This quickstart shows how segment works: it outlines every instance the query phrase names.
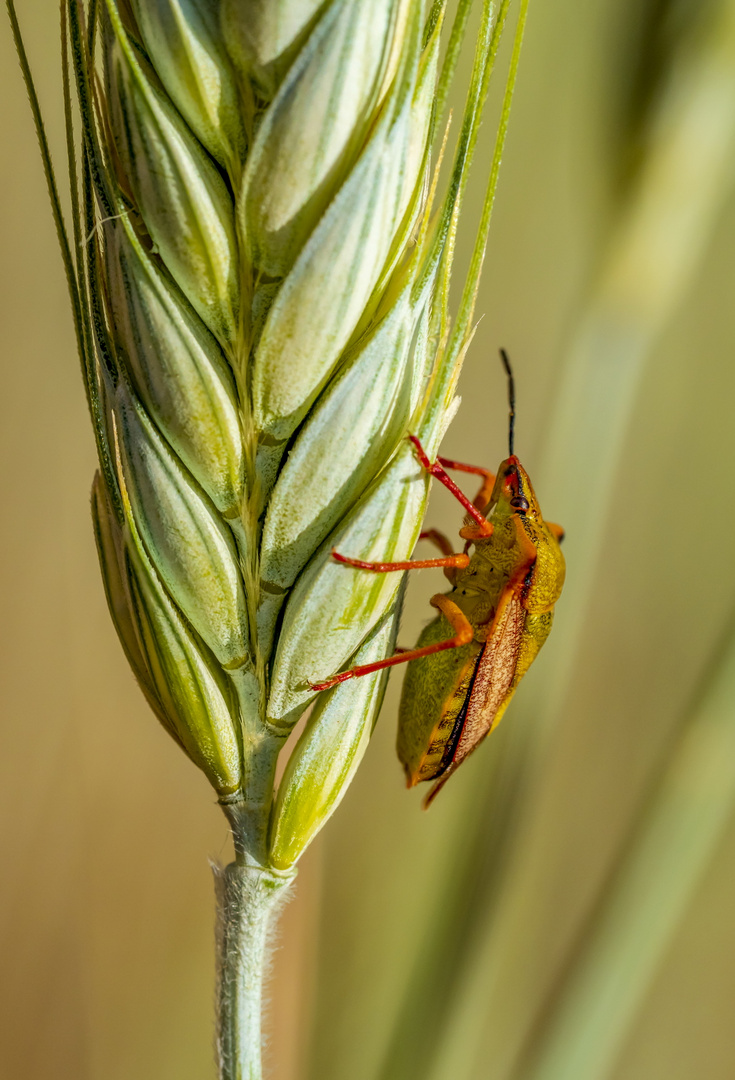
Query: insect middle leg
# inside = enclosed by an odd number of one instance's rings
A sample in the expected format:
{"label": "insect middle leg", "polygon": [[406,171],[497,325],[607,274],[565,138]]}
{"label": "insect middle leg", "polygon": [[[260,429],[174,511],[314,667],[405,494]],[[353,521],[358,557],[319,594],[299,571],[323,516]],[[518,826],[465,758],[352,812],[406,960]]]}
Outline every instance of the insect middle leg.
{"label": "insect middle leg", "polygon": [[421,532],[418,538],[428,540],[434,544],[446,556],[454,555],[454,550],[450,540],[446,536],[446,535],[438,530],[432,528]]}
{"label": "insect middle leg", "polygon": [[412,560],[397,562],[381,562],[365,561],[345,556],[333,549],[332,556],[335,560],[349,566],[380,573],[426,568],[444,568],[445,577],[454,585],[457,569],[465,569],[469,564],[469,557],[466,553],[454,553],[452,545],[445,535],[434,529],[420,533],[419,539],[427,539],[434,543],[443,553],[443,557],[438,559]]}
{"label": "insect middle leg", "polygon": [[[419,539],[429,540],[447,557],[454,555],[454,549],[450,540],[441,531],[434,529],[429,529],[420,534]],[[454,585],[456,581],[457,576],[455,567],[445,567],[443,572],[445,577]],[[466,544],[464,554],[467,554],[468,546]]]}
{"label": "insect middle leg", "polygon": [[474,631],[468,619],[455,603],[443,594],[436,594],[430,601],[433,606],[442,612],[455,632],[453,637],[444,641],[420,648],[401,652],[380,661],[355,667],[320,683],[310,684],[312,690],[320,691],[325,690],[350,679],[367,675],[382,669],[447,650],[467,645],[474,639]]}
{"label": "insect middle leg", "polygon": [[331,553],[333,558],[337,561],[356,568],[382,573],[415,569],[443,567],[465,569],[469,564],[469,556],[463,553],[453,554],[439,558],[420,560],[409,560],[398,562],[372,562],[351,558],[340,553],[333,549]]}

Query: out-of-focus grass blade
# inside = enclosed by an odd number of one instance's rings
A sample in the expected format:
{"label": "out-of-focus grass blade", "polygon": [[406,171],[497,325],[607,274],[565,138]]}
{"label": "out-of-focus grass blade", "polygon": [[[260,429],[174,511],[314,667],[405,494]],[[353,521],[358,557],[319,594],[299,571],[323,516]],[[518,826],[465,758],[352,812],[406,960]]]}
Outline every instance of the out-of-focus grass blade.
{"label": "out-of-focus grass blade", "polygon": [[630,848],[623,858],[588,935],[581,957],[565,982],[559,1000],[545,1026],[531,1066],[520,1071],[524,1080],[604,1080],[613,1075],[616,1061],[657,970],[735,809],[735,633],[731,632],[717,669],[705,679],[703,698],[680,737],[664,773],[638,823]]}
{"label": "out-of-focus grass blade", "polygon": [[682,300],[699,267],[714,226],[732,186],[735,149],[735,2],[723,0],[714,5],[706,26],[688,40],[673,61],[652,122],[647,151],[638,178],[613,227],[611,244],[595,291],[570,348],[551,419],[539,484],[567,532],[566,553],[571,568],[565,589],[564,612],[555,629],[556,663],[552,680],[535,686],[544,701],[537,709],[551,726],[569,683],[589,605],[594,596],[593,584],[610,507],[609,501],[640,378],[655,342]]}

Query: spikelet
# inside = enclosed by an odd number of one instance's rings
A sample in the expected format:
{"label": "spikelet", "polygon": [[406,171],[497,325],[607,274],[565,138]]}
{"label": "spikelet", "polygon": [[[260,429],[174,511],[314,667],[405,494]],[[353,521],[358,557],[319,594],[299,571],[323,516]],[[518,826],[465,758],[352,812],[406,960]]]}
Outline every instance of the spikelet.
{"label": "spikelet", "polygon": [[[317,695],[310,685],[358,661],[380,660],[394,648],[403,576],[367,575],[333,561],[332,546],[360,559],[406,560],[418,539],[430,484],[406,436],[415,433],[434,456],[453,409],[455,383],[468,341],[507,110],[503,116],[480,232],[455,324],[449,325],[448,294],[457,224],[508,0],[494,13],[484,0],[467,101],[443,194],[437,182],[447,92],[456,64],[472,0],[460,0],[452,30],[445,35],[445,0],[134,0],[65,0],[65,92],[72,179],[73,242],[69,243],[55,202],[101,468],[92,490],[95,531],[110,610],[131,667],[157,717],[214,786],[235,829],[238,846],[256,866],[282,873],[290,868],[339,802],[366,748],[385,688],[382,672]],[[276,757],[293,726],[311,703],[315,706],[276,793],[273,782]],[[71,108],[71,83],[76,89],[81,131]]]}

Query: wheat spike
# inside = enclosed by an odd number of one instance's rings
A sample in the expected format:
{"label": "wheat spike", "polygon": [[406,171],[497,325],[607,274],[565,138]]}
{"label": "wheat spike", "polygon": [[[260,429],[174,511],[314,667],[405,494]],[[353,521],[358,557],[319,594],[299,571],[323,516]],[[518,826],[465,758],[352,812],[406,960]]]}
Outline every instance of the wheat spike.
{"label": "wheat spike", "polygon": [[[131,665],[157,715],[216,787],[248,857],[259,866],[290,867],[342,796],[375,719],[385,679],[379,675],[323,694],[277,798],[273,827],[268,831],[276,755],[297,719],[316,696],[309,686],[362,656],[379,658],[393,646],[401,578],[359,575],[330,559],[334,544],[361,558],[406,559],[418,537],[429,486],[405,437],[414,432],[434,454],[449,417],[461,357],[466,347],[478,265],[470,274],[457,327],[449,328],[447,301],[455,230],[506,6],[495,19],[486,3],[448,192],[438,201],[433,148],[470,5],[460,4],[443,65],[439,62],[446,5],[409,0],[346,0],[211,5],[200,0],[106,0],[85,10],[77,0],[68,5],[68,35],[83,131],[73,194],[80,335],[102,466],[94,497],[96,532],[110,608]],[[334,761],[318,780],[306,761]]]}
{"label": "wheat spike", "polygon": [[[383,672],[317,695],[311,685],[356,662],[383,658],[393,647],[401,597],[401,575],[363,575],[332,560],[333,545],[360,559],[406,560],[418,538],[430,484],[405,436],[417,434],[432,457],[453,412],[455,383],[467,345],[507,116],[507,100],[478,238],[455,324],[449,325],[448,299],[455,235],[484,102],[510,0],[483,4],[467,99],[445,192],[437,194],[438,136],[472,1],[461,0],[444,49],[445,0],[98,0],[64,0],[63,49],[73,235],[68,238],[12,3],[10,10],[36,117],[65,260],[100,464],[92,493],[95,530],[110,610],[131,667],[157,717],[212,783],[232,824],[239,865],[267,884],[235,893],[276,892],[341,798],[362,756],[383,696]],[[316,705],[276,794],[275,760],[294,724],[312,702]],[[223,1075],[231,1075],[238,1052],[225,1026],[221,1048]],[[235,975],[224,964],[222,993],[226,999]]]}

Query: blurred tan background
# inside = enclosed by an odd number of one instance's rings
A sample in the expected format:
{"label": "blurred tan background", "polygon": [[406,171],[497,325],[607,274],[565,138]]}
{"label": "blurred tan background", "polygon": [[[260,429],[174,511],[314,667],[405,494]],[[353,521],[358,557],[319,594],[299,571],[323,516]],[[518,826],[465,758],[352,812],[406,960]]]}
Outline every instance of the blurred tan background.
{"label": "blurred tan background", "polygon": [[[505,345],[515,363],[518,389],[517,450],[535,483],[545,513],[568,526],[569,582],[550,641],[497,735],[471,760],[428,815],[404,789],[392,748],[400,677],[394,676],[375,739],[342,808],[303,860],[296,893],[282,920],[270,1002],[270,1069],[275,1080],[535,1080],[534,1052],[551,1020],[667,754],[701,695],[734,609],[735,159],[735,57],[732,3],[649,0],[533,0],[479,309],[484,314],[460,384],[464,404],[443,446],[446,455],[494,467],[506,452],[506,403],[496,347]],[[0,1078],[31,1080],[202,1080],[212,1076],[213,930],[211,860],[228,857],[226,826],[205,782],[159,729],[129,674],[106,612],[89,520],[88,497],[94,460],[61,268],[29,111],[6,25],[0,34],[1,441],[2,577],[0,780]],[[605,1074],[612,1080],[730,1080],[735,1074],[735,820],[727,810]],[[62,152],[56,7],[47,0],[18,0],[58,161]],[[429,570],[412,582],[401,638],[409,645],[428,616],[427,597],[441,585]],[[453,534],[461,522],[451,499],[438,492],[428,522]],[[665,103],[653,128],[643,122],[658,94]]]}

